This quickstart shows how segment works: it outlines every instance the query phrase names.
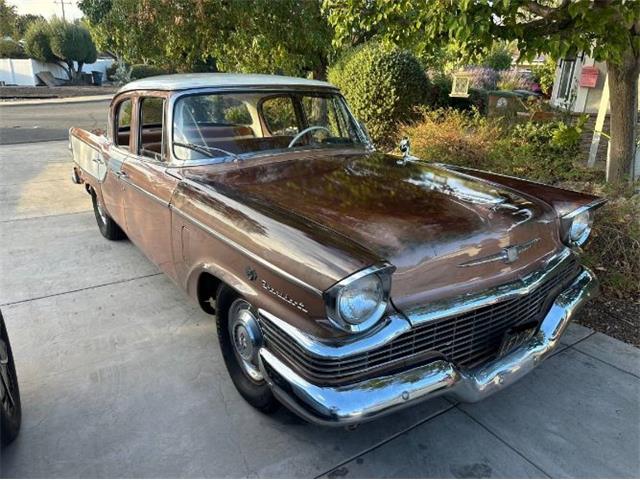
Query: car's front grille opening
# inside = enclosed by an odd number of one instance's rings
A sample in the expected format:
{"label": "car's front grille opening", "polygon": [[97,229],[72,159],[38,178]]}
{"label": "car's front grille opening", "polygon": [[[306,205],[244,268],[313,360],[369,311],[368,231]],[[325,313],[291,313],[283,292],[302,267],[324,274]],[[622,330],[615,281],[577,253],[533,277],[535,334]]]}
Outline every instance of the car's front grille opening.
{"label": "car's front grille opening", "polygon": [[505,333],[514,326],[530,323],[537,325],[548,311],[552,300],[563,286],[575,278],[579,270],[578,262],[571,256],[549,279],[528,294],[486,306],[454,316],[427,322],[419,325],[388,343],[375,349],[339,360],[319,358],[311,355],[298,346],[294,340],[272,322],[262,318],[261,323],[267,348],[290,364],[307,379],[318,384],[340,384],[358,380],[379,372],[422,361],[428,357],[449,359],[461,369],[468,369],[496,358]]}

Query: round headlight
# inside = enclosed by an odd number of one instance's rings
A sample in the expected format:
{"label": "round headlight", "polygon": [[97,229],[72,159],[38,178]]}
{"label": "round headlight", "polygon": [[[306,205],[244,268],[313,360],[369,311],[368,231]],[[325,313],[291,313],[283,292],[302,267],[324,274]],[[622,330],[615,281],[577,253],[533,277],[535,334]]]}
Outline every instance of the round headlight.
{"label": "round headlight", "polygon": [[590,211],[585,211],[578,214],[573,218],[569,231],[569,240],[571,244],[579,246],[585,243],[591,232],[592,223],[593,219]]}
{"label": "round headlight", "polygon": [[358,325],[370,319],[382,308],[384,308],[384,290],[382,282],[378,275],[371,274],[354,281],[342,288],[338,294],[337,301],[338,312],[341,318],[345,321],[353,325]]}

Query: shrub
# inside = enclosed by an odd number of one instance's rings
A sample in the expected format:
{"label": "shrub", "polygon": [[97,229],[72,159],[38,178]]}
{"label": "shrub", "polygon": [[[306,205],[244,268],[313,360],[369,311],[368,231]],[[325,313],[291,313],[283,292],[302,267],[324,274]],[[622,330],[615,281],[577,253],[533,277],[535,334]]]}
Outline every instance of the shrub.
{"label": "shrub", "polygon": [[548,57],[542,65],[532,67],[532,71],[534,78],[538,83],[542,91],[546,95],[550,95],[555,80],[556,68],[556,59]]}
{"label": "shrub", "polygon": [[[621,299],[640,299],[640,194],[634,194],[618,195],[613,192],[595,192],[608,196],[609,200],[606,205],[596,212],[596,217],[591,238],[584,248],[583,258],[586,264],[596,270],[605,296]],[[580,185],[579,189],[584,189],[584,185]]]}
{"label": "shrub", "polygon": [[476,111],[469,113],[450,108],[427,110],[423,108],[420,112],[421,116],[419,120],[403,127],[402,135],[410,138],[414,154],[423,159],[431,161],[455,164],[462,164],[474,167],[481,168],[487,164],[493,141],[500,136],[500,127],[489,123]]}
{"label": "shrub", "polygon": [[110,81],[116,80],[114,78],[114,77],[119,66],[119,62],[113,62],[106,70],[106,79]]}
{"label": "shrub", "polygon": [[23,48],[19,43],[14,41],[10,39],[2,39],[0,42],[0,58],[14,58],[18,59],[27,57]]}
{"label": "shrub", "polygon": [[170,73],[170,70],[166,68],[154,65],[142,64],[133,64],[131,68],[130,76],[132,80],[138,79]]}
{"label": "shrub", "polygon": [[497,83],[497,88],[501,90],[531,90],[532,86],[532,82],[522,73],[514,69],[511,69],[500,72]]}
{"label": "shrub", "polygon": [[399,122],[405,122],[413,118],[413,110],[415,106],[423,104],[428,93],[428,79],[419,62],[412,54],[398,49],[386,50],[377,43],[370,43],[362,46],[349,53],[329,70],[329,81],[341,88],[356,116],[365,123],[373,140],[378,143],[387,141],[396,129]]}
{"label": "shrub", "polygon": [[512,55],[506,47],[502,46],[498,46],[497,48],[493,48],[487,55],[482,62],[483,67],[488,67],[495,70],[505,70],[511,68],[512,59]]}
{"label": "shrub", "polygon": [[25,34],[25,53],[31,58],[44,62],[55,62],[57,59],[51,50],[50,39],[50,32],[49,25],[45,20],[34,22],[30,25]]}
{"label": "shrub", "polygon": [[495,90],[499,76],[498,72],[492,68],[486,67],[468,67],[464,71],[471,75],[470,86],[477,89],[488,90]]}

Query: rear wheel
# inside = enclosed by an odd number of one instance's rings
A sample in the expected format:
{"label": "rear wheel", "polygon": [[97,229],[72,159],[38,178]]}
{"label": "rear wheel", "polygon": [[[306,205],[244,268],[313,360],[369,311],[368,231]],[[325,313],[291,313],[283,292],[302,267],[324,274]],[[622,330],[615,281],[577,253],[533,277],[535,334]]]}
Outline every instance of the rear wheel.
{"label": "rear wheel", "polygon": [[94,192],[92,195],[92,199],[94,212],[99,229],[102,235],[109,240],[120,240],[126,238],[126,236],[122,230],[108,214],[97,194]]}
{"label": "rear wheel", "polygon": [[17,378],[13,356],[2,314],[0,312],[0,429],[1,445],[6,445],[15,439],[20,429],[21,421],[21,404]]}
{"label": "rear wheel", "polygon": [[279,403],[268,386],[258,366],[258,352],[262,338],[255,309],[252,305],[227,287],[222,287],[217,297],[217,329],[221,349],[227,369],[236,388],[249,404],[265,413],[272,413],[279,407]]}

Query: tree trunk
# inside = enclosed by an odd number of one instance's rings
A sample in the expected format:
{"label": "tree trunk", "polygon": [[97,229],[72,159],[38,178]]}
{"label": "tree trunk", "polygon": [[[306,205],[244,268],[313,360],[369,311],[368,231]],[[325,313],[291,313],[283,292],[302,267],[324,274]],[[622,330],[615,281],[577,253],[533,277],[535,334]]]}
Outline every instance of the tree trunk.
{"label": "tree trunk", "polygon": [[607,182],[618,183],[622,181],[627,174],[633,182],[632,166],[634,161],[638,115],[638,77],[640,73],[640,57],[634,54],[630,47],[624,55],[623,61],[619,64],[607,63],[608,70],[611,114],[610,115],[610,157],[607,167]]}

